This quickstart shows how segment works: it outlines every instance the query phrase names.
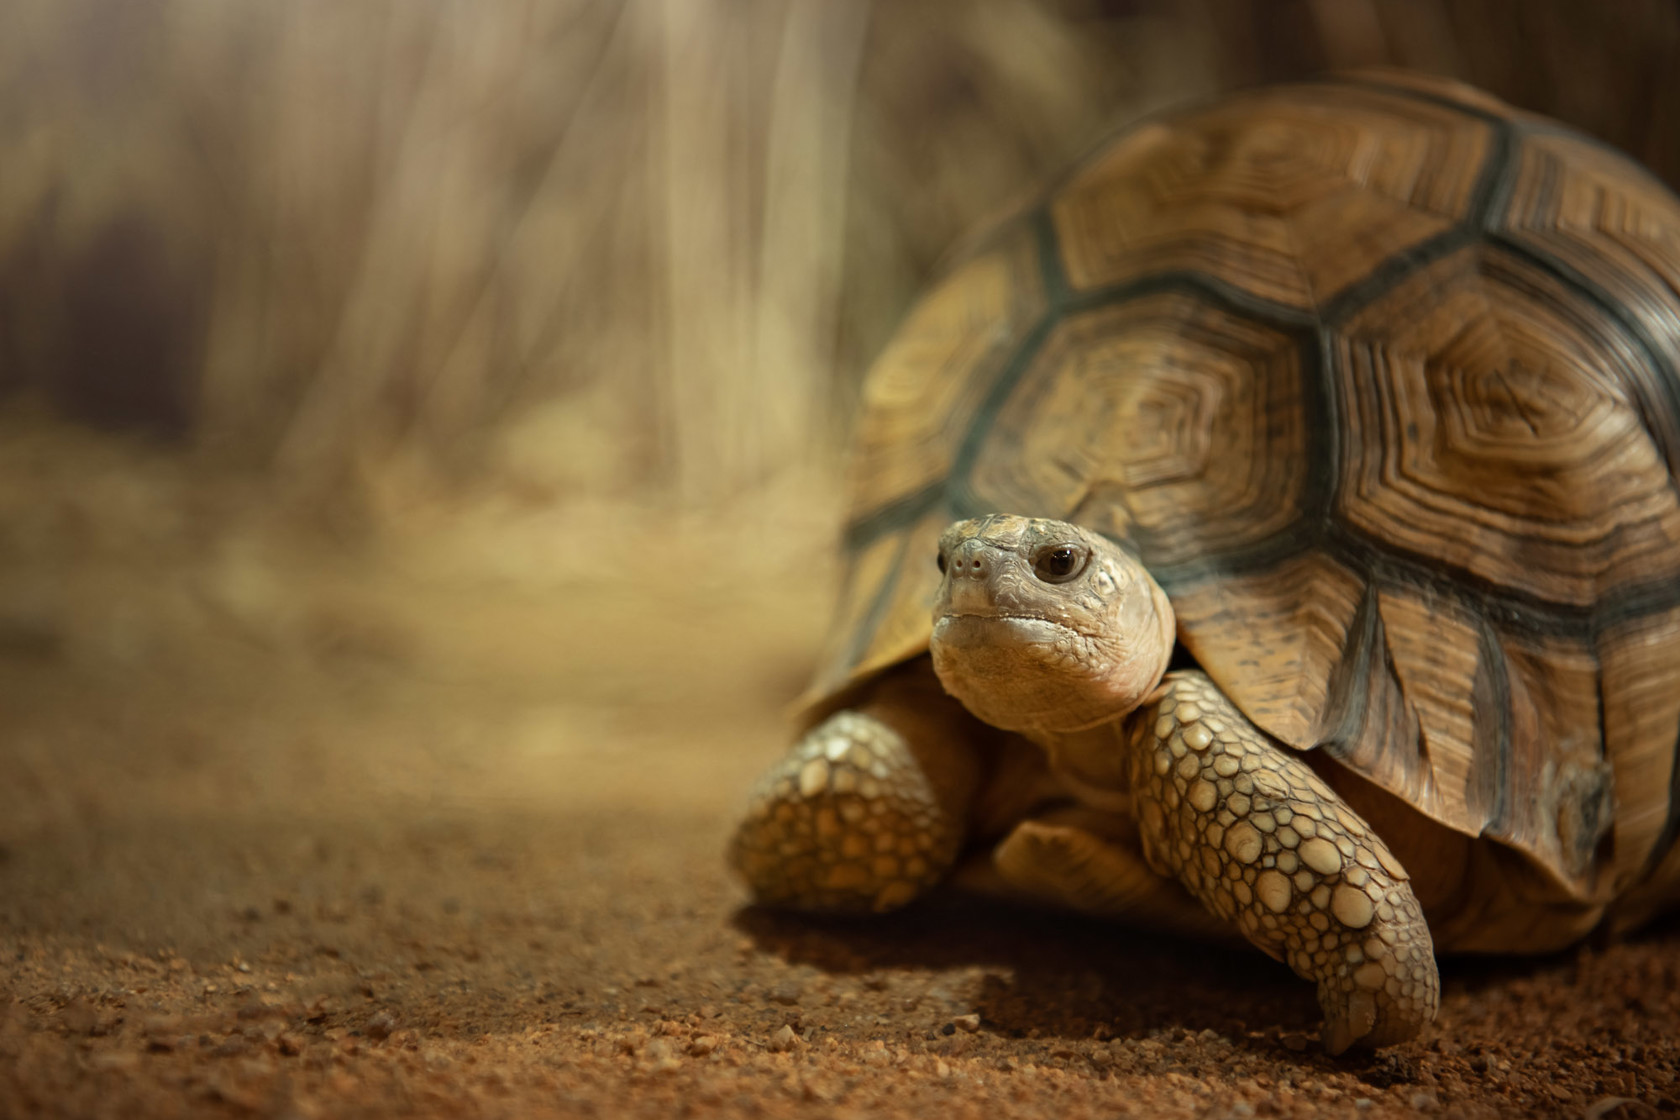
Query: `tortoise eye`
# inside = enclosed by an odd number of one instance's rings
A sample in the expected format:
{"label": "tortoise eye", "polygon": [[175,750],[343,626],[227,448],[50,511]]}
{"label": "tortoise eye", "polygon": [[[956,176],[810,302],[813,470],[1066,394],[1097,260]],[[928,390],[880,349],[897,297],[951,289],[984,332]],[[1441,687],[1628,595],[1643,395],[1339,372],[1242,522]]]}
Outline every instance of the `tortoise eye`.
{"label": "tortoise eye", "polygon": [[1082,572],[1087,558],[1086,549],[1070,544],[1061,544],[1049,547],[1041,551],[1036,558],[1034,566],[1035,573],[1043,582],[1058,583],[1066,582]]}
{"label": "tortoise eye", "polygon": [[940,550],[936,557],[936,562],[938,570],[942,575],[946,572],[948,565],[947,557],[944,551]]}

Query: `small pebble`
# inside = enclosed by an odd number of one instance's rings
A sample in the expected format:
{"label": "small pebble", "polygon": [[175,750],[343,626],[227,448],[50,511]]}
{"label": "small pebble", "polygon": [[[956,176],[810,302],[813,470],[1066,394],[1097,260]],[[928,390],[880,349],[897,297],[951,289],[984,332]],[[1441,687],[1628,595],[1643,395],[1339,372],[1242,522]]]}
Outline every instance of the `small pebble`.
{"label": "small pebble", "polygon": [[90,1035],[96,1032],[98,1025],[98,1015],[94,1008],[85,1000],[78,997],[69,1001],[60,1012],[60,1021],[68,1033],[82,1035]]}
{"label": "small pebble", "polygon": [[211,1050],[212,1055],[216,1057],[233,1057],[243,1055],[249,1051],[249,1041],[242,1036],[237,1034],[229,1036]]}

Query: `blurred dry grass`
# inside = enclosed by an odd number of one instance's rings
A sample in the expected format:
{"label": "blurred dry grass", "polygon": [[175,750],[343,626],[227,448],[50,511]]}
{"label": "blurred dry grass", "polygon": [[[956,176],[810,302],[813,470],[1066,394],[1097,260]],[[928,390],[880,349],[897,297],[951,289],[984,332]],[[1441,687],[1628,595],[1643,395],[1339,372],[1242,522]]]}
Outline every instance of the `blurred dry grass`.
{"label": "blurred dry grass", "polygon": [[[1079,101],[1098,81],[1096,58],[1039,10],[1017,4],[957,11],[881,9],[873,29],[868,4],[555,1],[492,7],[391,2],[261,4],[203,0],[25,2],[10,8],[0,43],[1,149],[8,154],[0,221],[6,384],[35,388],[75,417],[187,437],[217,463],[269,471],[314,498],[398,467],[456,479],[488,469],[545,497],[658,489],[688,500],[732,494],[807,456],[813,436],[832,451],[841,334],[878,338],[944,241],[1088,133],[1102,110]],[[917,185],[882,145],[937,154],[931,222],[892,199]],[[902,127],[905,85],[948,107],[957,135]],[[858,144],[869,171],[849,171],[856,120],[877,126]],[[962,174],[945,165],[964,149],[981,154]],[[992,145],[987,134],[1014,129],[1017,142]],[[922,72],[931,52],[946,73]]]}

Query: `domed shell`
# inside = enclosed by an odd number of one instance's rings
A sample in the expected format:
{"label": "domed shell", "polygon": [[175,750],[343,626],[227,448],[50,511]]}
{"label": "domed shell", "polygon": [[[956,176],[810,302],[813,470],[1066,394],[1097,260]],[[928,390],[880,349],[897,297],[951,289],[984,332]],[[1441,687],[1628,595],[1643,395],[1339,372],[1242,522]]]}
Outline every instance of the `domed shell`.
{"label": "domed shell", "polygon": [[1680,202],[1634,162],[1597,143],[1453,83],[1384,72],[1253,91],[1129,127],[1081,164],[1039,206],[980,241],[917,305],[869,374],[851,468],[846,583],[816,689],[826,696],[927,646],[938,534],[952,519],[999,511],[1068,518],[1101,531],[1140,556],[1176,605],[1182,645],[1258,726],[1293,748],[1322,750],[1437,821],[1523,851],[1572,897],[1599,902],[1643,879],[1680,876],[1680,491]]}

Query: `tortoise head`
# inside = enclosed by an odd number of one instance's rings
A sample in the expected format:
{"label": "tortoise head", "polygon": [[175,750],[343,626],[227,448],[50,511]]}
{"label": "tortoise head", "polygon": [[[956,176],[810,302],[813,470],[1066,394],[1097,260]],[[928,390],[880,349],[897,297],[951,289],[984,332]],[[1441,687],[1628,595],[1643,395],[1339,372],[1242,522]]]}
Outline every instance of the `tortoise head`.
{"label": "tortoise head", "polygon": [[1176,619],[1163,591],[1136,560],[1102,537],[1067,522],[999,515],[957,522],[941,536],[938,561],[943,575],[933,610],[932,661],[943,686],[981,720],[1000,728],[1032,734],[1068,732],[1090,727],[1131,711],[1159,684],[1172,652]]}

